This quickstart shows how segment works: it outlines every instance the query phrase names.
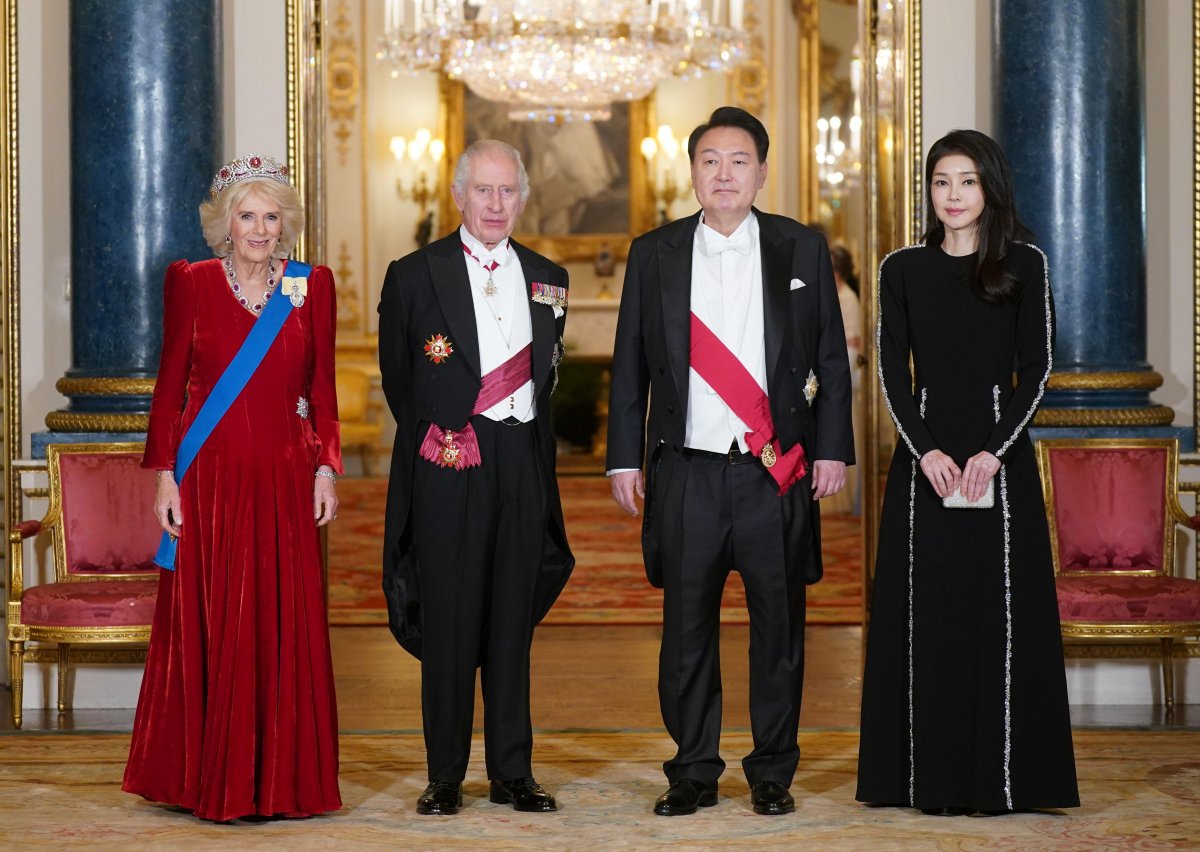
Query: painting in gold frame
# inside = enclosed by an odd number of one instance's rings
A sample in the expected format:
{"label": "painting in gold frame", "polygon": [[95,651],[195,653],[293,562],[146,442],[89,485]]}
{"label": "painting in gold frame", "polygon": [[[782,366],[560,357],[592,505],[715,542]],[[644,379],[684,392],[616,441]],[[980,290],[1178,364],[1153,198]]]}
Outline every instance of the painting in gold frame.
{"label": "painting in gold frame", "polygon": [[577,121],[554,125],[507,119],[508,106],[482,100],[459,82],[444,79],[440,86],[442,137],[447,143],[442,166],[439,222],[452,223],[459,219],[450,190],[454,164],[468,143],[490,136],[512,144],[521,151],[531,180],[531,199],[517,227],[516,240],[559,262],[593,259],[605,245],[617,258],[625,258],[630,240],[654,225],[654,204],[647,181],[646,164],[640,152],[641,139],[652,133],[652,108],[647,99],[614,105],[610,124]]}

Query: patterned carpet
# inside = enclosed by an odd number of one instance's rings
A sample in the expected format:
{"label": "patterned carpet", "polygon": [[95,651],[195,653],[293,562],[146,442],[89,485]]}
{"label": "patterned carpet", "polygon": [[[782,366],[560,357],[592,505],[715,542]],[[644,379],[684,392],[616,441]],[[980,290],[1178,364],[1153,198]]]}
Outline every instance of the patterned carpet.
{"label": "patterned carpet", "polygon": [[[640,522],[623,514],[613,502],[608,482],[603,476],[562,476],[560,480],[568,536],[578,563],[572,579],[544,623],[551,624],[661,624],[662,593],[647,583],[640,550]],[[339,521],[330,528],[329,540],[331,624],[339,625],[370,625],[387,623],[380,584],[380,559],[387,480],[346,478],[339,481]],[[825,579],[809,588],[808,621],[814,624],[860,624],[862,601],[860,529],[857,517],[842,515],[822,516]],[[721,616],[725,623],[743,624],[747,621],[741,579],[735,572],[727,584]]]}
{"label": "patterned carpet", "polygon": [[[673,751],[665,735],[655,732],[568,732],[540,734],[535,740],[537,777],[558,796],[561,808],[556,814],[526,815],[487,802],[480,747],[465,786],[465,810],[456,817],[418,817],[412,806],[424,783],[424,753],[419,733],[342,735],[340,781],[345,809],[324,818],[225,825],[200,822],[184,812],[142,801],[119,790],[129,735],[21,734],[0,736],[0,848],[209,849],[428,849],[710,849],[714,848],[1103,850],[1195,848],[1200,828],[1200,733],[1180,731],[1085,730],[1075,735],[1083,807],[1064,813],[1026,813],[995,817],[929,817],[908,809],[863,807],[853,801],[857,733],[819,730],[801,733],[802,761],[792,792],[798,801],[795,814],[766,818],[751,813],[747,787],[732,763],[722,782],[720,803],[693,816],[668,819],[651,815],[650,804],[664,786],[659,762]],[[725,757],[735,758],[751,748],[749,733],[731,733],[722,741]]]}

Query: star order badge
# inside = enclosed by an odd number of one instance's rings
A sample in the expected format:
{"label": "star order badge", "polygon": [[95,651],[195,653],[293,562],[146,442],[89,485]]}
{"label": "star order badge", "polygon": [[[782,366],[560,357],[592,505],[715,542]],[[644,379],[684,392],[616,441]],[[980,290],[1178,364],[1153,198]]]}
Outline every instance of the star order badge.
{"label": "star order badge", "polygon": [[443,439],[443,444],[438,455],[438,464],[443,467],[449,468],[453,468],[457,467],[459,460],[460,450],[454,443],[454,433],[448,429],[444,434]]}
{"label": "star order badge", "polygon": [[441,364],[453,354],[453,347],[451,341],[441,334],[435,334],[424,344],[424,351],[427,357],[435,364]]}
{"label": "star order badge", "polygon": [[810,407],[819,389],[819,383],[814,372],[811,369],[808,374],[806,382],[804,386],[804,395],[807,403]]}

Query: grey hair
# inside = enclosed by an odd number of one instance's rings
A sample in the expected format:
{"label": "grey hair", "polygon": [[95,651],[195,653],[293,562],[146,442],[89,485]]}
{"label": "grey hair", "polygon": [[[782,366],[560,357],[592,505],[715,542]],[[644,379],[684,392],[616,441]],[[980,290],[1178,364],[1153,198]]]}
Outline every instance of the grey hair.
{"label": "grey hair", "polygon": [[464,192],[471,164],[475,158],[483,154],[501,154],[510,157],[518,168],[520,197],[522,202],[527,200],[530,194],[530,186],[527,172],[520,153],[516,148],[499,140],[483,139],[473,143],[464,150],[458,159],[455,168],[452,186],[455,194],[461,196]]}

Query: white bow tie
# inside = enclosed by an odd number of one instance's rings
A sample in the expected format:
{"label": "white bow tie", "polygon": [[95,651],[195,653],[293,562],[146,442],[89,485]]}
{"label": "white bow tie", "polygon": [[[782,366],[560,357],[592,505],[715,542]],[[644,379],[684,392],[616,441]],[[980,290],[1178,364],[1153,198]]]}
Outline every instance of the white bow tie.
{"label": "white bow tie", "polygon": [[724,237],[710,230],[705,233],[706,253],[710,256],[714,256],[730,250],[736,251],[747,256],[752,250],[752,241],[750,236],[749,229],[745,229],[731,237]]}

